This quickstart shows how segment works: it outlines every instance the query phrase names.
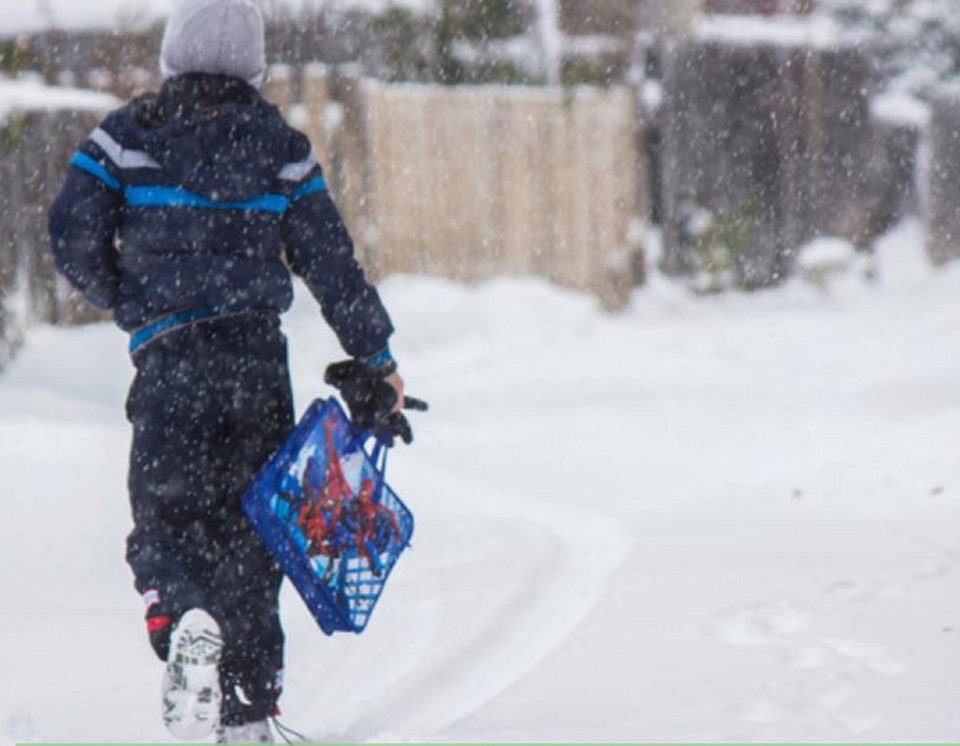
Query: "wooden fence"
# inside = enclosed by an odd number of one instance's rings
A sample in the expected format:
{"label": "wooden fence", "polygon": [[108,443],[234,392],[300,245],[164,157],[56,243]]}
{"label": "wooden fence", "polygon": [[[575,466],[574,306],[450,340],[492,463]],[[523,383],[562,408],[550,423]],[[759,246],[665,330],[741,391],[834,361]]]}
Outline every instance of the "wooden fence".
{"label": "wooden fence", "polygon": [[639,250],[630,228],[647,210],[646,184],[638,155],[639,124],[634,96],[622,90],[434,86],[378,83],[346,70],[334,76],[318,65],[307,70],[301,82],[301,103],[296,103],[295,82],[285,71],[272,75],[266,91],[313,139],[368,270],[375,278],[395,273],[429,273],[468,281],[501,274],[541,276],[568,287],[597,291],[608,300],[624,258]]}
{"label": "wooden fence", "polygon": [[367,83],[368,195],[380,272],[428,272],[468,280],[499,274],[535,274],[573,288],[596,289],[616,256],[629,252],[629,225],[637,213],[633,101],[625,94],[580,90],[567,96],[560,90],[448,89]]}

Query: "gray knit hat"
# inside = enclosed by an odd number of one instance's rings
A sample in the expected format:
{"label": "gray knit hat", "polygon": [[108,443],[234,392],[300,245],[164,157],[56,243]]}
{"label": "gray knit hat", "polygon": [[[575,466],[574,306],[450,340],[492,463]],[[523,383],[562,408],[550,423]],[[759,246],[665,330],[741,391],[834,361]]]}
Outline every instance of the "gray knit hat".
{"label": "gray knit hat", "polygon": [[161,68],[164,78],[191,72],[229,75],[243,79],[255,86],[261,85],[265,69],[265,52],[264,23],[260,11],[248,0],[183,0],[173,13],[166,26],[161,49]]}

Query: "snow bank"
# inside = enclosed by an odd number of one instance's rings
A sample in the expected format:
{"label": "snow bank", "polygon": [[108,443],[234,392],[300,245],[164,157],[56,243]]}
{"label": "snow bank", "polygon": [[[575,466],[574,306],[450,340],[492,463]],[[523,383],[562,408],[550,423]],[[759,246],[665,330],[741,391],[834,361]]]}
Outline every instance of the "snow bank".
{"label": "snow bank", "polygon": [[663,103],[663,87],[660,81],[649,79],[645,79],[642,85],[641,92],[641,100],[646,111],[652,114],[659,111]]}
{"label": "snow bank", "polygon": [[44,110],[75,109],[97,111],[105,111],[119,106],[120,102],[112,95],[77,89],[48,86],[36,80],[11,80],[0,77],[0,121],[12,111],[27,110]]}
{"label": "snow bank", "polygon": [[826,267],[846,267],[850,265],[857,253],[854,245],[847,240],[831,237],[820,237],[810,242],[798,250],[797,263],[798,267],[804,270],[816,270]]}
{"label": "snow bank", "polygon": [[706,41],[715,41],[741,45],[761,44],[792,47],[801,46],[810,46],[818,48],[836,47],[840,39],[836,25],[830,18],[823,16],[800,17],[794,16],[775,17],[726,15],[707,15],[698,20],[694,27],[694,37]]}
{"label": "snow bank", "polygon": [[871,112],[874,118],[880,121],[897,126],[905,126],[924,131],[928,126],[931,118],[931,110],[928,104],[907,93],[899,91],[891,91],[875,97],[871,102]]}

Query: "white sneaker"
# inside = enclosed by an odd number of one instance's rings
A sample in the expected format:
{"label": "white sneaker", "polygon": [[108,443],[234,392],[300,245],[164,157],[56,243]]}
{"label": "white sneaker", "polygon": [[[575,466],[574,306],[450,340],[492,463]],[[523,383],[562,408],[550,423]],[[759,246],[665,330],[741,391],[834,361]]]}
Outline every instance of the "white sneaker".
{"label": "white sneaker", "polygon": [[224,744],[272,744],[274,742],[268,719],[237,726],[221,726],[217,728],[217,743]]}
{"label": "white sneaker", "polygon": [[203,609],[191,609],[182,616],[172,634],[163,685],[163,720],[170,733],[181,740],[196,741],[209,735],[217,728],[222,697],[219,682],[219,663],[223,647],[219,624]]}

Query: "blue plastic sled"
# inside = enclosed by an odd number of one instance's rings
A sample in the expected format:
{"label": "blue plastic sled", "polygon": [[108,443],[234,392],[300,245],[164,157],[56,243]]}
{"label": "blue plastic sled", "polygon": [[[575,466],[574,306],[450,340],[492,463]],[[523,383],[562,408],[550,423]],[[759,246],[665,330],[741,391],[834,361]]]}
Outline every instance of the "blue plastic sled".
{"label": "blue plastic sled", "polygon": [[283,447],[259,473],[243,498],[244,510],[326,634],[342,631],[360,633],[365,629],[393,567],[413,535],[414,516],[384,481],[387,448],[379,441],[372,455],[363,450],[370,435],[356,432],[336,399],[315,401]]}

